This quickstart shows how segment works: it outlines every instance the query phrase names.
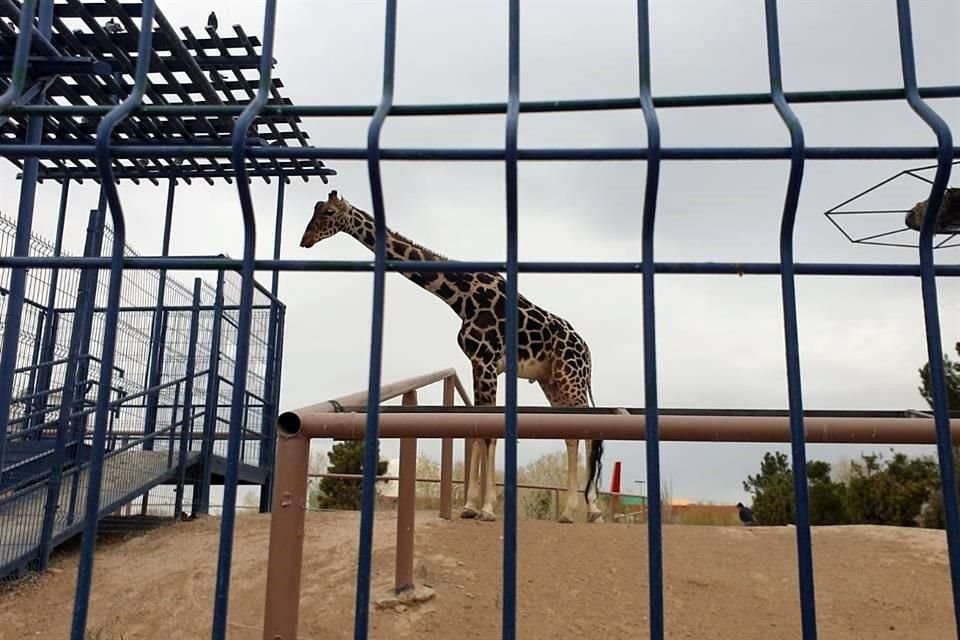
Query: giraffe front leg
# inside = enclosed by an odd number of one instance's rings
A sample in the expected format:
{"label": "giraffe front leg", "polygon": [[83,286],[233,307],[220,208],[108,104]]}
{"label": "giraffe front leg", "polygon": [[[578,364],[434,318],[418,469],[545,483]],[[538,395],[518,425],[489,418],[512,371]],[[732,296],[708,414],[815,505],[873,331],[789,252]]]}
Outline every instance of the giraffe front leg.
{"label": "giraffe front leg", "polygon": [[481,492],[482,488],[480,470],[480,463],[484,444],[482,440],[476,439],[471,439],[470,454],[468,462],[469,466],[469,480],[466,489],[465,503],[461,512],[461,518],[475,518],[480,514]]}
{"label": "giraffe front leg", "polygon": [[565,523],[573,523],[579,501],[578,484],[578,449],[579,441],[575,439],[566,439],[567,463],[567,490],[565,507],[559,518],[558,522]]}
{"label": "giraffe front leg", "polygon": [[[598,477],[596,482],[592,483],[587,493],[586,498],[588,508],[587,521],[591,523],[604,523],[603,513],[597,504],[598,491],[597,486],[599,479]],[[591,472],[589,468],[592,451],[592,440],[585,440],[587,472]]]}
{"label": "giraffe front leg", "polygon": [[484,460],[485,468],[483,477],[484,483],[484,495],[483,506],[480,513],[477,517],[478,520],[490,522],[495,521],[496,517],[494,513],[496,498],[495,463],[496,439],[490,439],[485,441],[485,455]]}

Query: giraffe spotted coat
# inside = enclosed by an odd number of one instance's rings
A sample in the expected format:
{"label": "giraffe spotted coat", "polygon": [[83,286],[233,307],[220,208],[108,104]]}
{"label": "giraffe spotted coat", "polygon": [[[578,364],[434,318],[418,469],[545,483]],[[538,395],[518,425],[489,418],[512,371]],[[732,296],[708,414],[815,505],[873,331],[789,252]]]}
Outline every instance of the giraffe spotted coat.
{"label": "giraffe spotted coat", "polygon": [[[400,272],[413,282],[443,300],[462,321],[457,343],[472,364],[474,403],[479,406],[496,405],[498,378],[505,368],[505,326],[506,280],[496,273],[444,273],[432,271]],[[568,321],[539,307],[520,294],[518,301],[518,377],[538,383],[551,406],[585,407],[593,404],[591,388],[591,355],[588,345]],[[341,232],[349,234],[371,250],[375,248],[375,225],[369,214],[355,207],[332,191],[326,201],[317,202],[301,240],[301,247],[310,248],[320,241]],[[470,449],[470,481],[462,516],[492,521],[496,494],[494,482],[495,439],[477,441]],[[447,261],[445,257],[387,229],[386,250],[388,259],[399,261]],[[589,521],[603,521],[596,500],[602,441],[587,441],[588,478],[585,492]],[[559,521],[572,523],[577,504],[578,440],[567,440],[567,502]]]}

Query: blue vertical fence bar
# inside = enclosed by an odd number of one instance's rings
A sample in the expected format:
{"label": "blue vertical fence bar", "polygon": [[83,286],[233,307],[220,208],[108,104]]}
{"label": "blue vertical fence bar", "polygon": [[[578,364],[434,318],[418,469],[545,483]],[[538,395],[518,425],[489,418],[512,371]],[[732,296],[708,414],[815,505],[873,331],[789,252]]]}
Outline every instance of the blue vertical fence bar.
{"label": "blue vertical fence bar", "polygon": [[660,485],[660,458],[656,345],[654,232],[661,157],[660,130],[651,91],[649,6],[647,0],[637,0],[638,36],[639,94],[647,135],[647,159],[641,235],[642,269],[642,312],[644,369],[646,481],[648,497],[648,555],[650,635],[651,640],[661,640],[664,636],[662,544],[662,519]]}
{"label": "blue vertical fence bar", "polygon": [[517,421],[518,325],[518,141],[520,74],[520,15],[519,0],[510,0],[508,22],[508,96],[505,129],[506,265],[505,372],[506,376],[505,403],[504,464],[505,468],[504,487],[503,581],[502,637],[506,640],[516,639],[517,579]]}
{"label": "blue vertical fence bar", "polygon": [[242,432],[243,413],[246,391],[254,283],[254,264],[256,245],[256,233],[255,216],[246,164],[246,139],[248,131],[270,96],[277,0],[266,0],[261,55],[259,69],[259,87],[255,98],[250,102],[236,121],[232,134],[232,162],[244,224],[244,241],[234,373],[223,499],[212,630],[213,640],[223,640],[226,636],[226,626],[236,500]]}
{"label": "blue vertical fence bar", "polygon": [[139,106],[145,92],[151,57],[155,0],[144,0],[141,15],[141,31],[138,44],[138,57],[134,86],[127,98],[105,116],[97,127],[96,146],[96,162],[108,203],[113,224],[113,238],[107,304],[99,380],[85,508],[85,517],[70,640],[85,640],[89,601],[98,518],[107,426],[119,312],[125,242],[125,223],[123,211],[114,177],[110,149],[110,139],[115,126]]}
{"label": "blue vertical fence bar", "polygon": [[907,100],[911,108],[932,130],[937,139],[937,165],[919,236],[919,254],[922,301],[933,405],[939,467],[941,482],[956,631],[960,639],[960,515],[957,502],[957,483],[954,464],[941,336],[933,245],[936,222],[951,173],[953,153],[953,142],[950,126],[926,104],[919,94],[916,73],[909,0],[897,0],[899,41],[903,81]]}
{"label": "blue vertical fence bar", "polygon": [[781,285],[788,394],[788,401],[795,503],[796,538],[802,633],[805,640],[813,640],[817,637],[814,584],[806,460],[798,328],[793,249],[796,216],[804,169],[804,139],[802,127],[785,98],[782,83],[777,7],[776,0],[766,0],[765,11],[769,82],[774,105],[790,134],[791,146],[790,168],[780,230]]}
{"label": "blue vertical fence bar", "polygon": [[[2,470],[13,391],[23,306],[26,292],[27,267],[18,267],[11,270],[8,298],[0,356],[0,475]],[[24,160],[13,256],[28,256],[32,228],[35,197],[40,159],[34,157]],[[26,76],[27,64],[36,0],[25,0],[21,8],[21,14],[11,82],[4,94],[0,95],[0,114],[19,98]],[[43,116],[29,116],[25,143],[35,145],[42,140]],[[53,13],[53,0],[42,0],[39,14],[39,30],[46,35],[50,35]],[[44,92],[40,92],[32,102],[43,103]]]}
{"label": "blue vertical fence bar", "polygon": [[385,210],[380,165],[380,137],[384,123],[392,108],[394,93],[395,59],[397,32],[397,0],[387,0],[385,10],[385,34],[383,64],[383,79],[381,100],[369,124],[367,139],[367,163],[375,228],[375,235],[370,357],[361,503],[361,518],[359,536],[357,582],[356,586],[354,636],[356,640],[367,639],[372,561],[372,545],[374,521],[375,481],[378,463],[379,435],[378,427],[382,362],[384,303],[386,260],[386,231]]}

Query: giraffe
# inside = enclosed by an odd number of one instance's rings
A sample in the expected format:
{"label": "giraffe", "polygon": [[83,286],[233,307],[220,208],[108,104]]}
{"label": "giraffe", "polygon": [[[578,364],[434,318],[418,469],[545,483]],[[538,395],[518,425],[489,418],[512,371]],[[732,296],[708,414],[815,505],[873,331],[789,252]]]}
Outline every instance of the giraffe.
{"label": "giraffe", "polygon": [[[426,272],[401,272],[405,277],[447,303],[462,321],[457,343],[471,363],[473,376],[474,405],[496,406],[498,378],[505,368],[505,322],[506,280],[497,273],[442,273]],[[594,405],[591,387],[591,355],[587,344],[569,322],[535,305],[520,294],[518,298],[518,377],[538,383],[551,406],[585,407]],[[300,242],[301,247],[308,248],[341,232],[347,233],[372,251],[375,247],[375,224],[370,214],[352,205],[333,190],[324,201],[318,201]],[[494,470],[496,439],[477,439],[470,448],[470,475],[461,517],[494,522],[495,485]],[[589,522],[603,522],[602,513],[596,503],[603,447],[603,440],[586,440],[588,475],[584,492]],[[400,261],[447,261],[445,257],[387,229],[386,252],[388,259]],[[573,522],[578,503],[577,477],[579,440],[567,438],[567,500],[559,522]]]}

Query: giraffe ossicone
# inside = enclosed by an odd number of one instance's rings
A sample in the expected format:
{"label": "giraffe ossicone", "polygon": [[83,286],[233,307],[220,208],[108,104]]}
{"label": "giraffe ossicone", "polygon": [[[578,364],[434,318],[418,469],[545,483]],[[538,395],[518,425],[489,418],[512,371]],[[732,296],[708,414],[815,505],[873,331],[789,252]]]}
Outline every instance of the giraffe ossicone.
{"label": "giraffe ossicone", "polygon": [[[401,274],[448,304],[462,321],[457,343],[472,364],[474,404],[480,406],[496,406],[498,378],[505,368],[505,328],[506,282],[501,275],[494,273],[453,273],[426,271],[409,271]],[[518,377],[538,383],[551,406],[584,407],[593,405],[591,385],[591,355],[587,343],[566,320],[541,308],[519,294],[518,301]],[[330,192],[326,200],[317,202],[299,245],[308,249],[320,241],[342,232],[352,236],[372,251],[375,247],[375,224],[371,215],[351,204],[334,190]],[[493,522],[496,493],[494,468],[496,439],[477,439],[470,448],[469,481],[461,517]],[[584,490],[588,522],[603,522],[597,499],[603,440],[587,440],[586,444],[587,480]],[[399,261],[447,261],[444,257],[388,229],[386,233],[386,252],[388,259]],[[559,522],[573,522],[578,505],[578,440],[569,438],[566,442],[567,460],[567,497]]]}

